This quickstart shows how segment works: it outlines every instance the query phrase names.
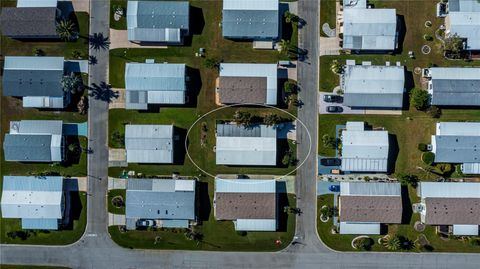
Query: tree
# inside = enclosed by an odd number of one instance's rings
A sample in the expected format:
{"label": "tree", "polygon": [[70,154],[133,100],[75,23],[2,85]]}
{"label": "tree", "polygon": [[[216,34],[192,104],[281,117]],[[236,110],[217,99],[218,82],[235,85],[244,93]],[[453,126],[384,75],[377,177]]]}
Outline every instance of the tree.
{"label": "tree", "polygon": [[288,96],[292,94],[296,94],[297,92],[297,85],[295,81],[291,80],[287,80],[284,84],[283,88],[285,93],[287,97]]}
{"label": "tree", "polygon": [[356,249],[365,250],[370,250],[372,245],[374,243],[372,239],[367,237],[363,237],[355,240],[353,244],[354,245]]}
{"label": "tree", "polygon": [[76,34],[75,27],[74,23],[70,20],[66,20],[64,19],[59,22],[58,23],[56,29],[57,33],[61,39],[65,41],[69,41],[73,39],[74,38]]}
{"label": "tree", "polygon": [[249,112],[241,111],[237,110],[235,113],[233,118],[234,118],[235,123],[246,126],[250,126],[252,123],[253,116]]}
{"label": "tree", "polygon": [[111,136],[112,140],[112,141],[116,146],[120,147],[124,147],[125,143],[124,136],[118,131],[114,131]]}
{"label": "tree", "polygon": [[324,147],[331,148],[335,148],[336,146],[336,139],[327,134],[326,134],[322,136],[322,140]]}
{"label": "tree", "polygon": [[429,95],[427,91],[422,89],[416,88],[414,88],[410,93],[410,101],[414,107],[418,110],[423,110],[427,108],[428,107]]}
{"label": "tree", "polygon": [[388,235],[383,243],[384,246],[389,250],[395,251],[400,249],[401,247],[401,243],[400,238],[396,235],[390,236],[392,235]]}
{"label": "tree", "polygon": [[83,115],[84,114],[86,114],[88,110],[88,98],[86,96],[82,96],[79,101],[77,105],[78,112]]}
{"label": "tree", "polygon": [[265,115],[263,119],[263,123],[267,125],[268,126],[272,126],[276,125],[284,120],[279,116],[276,114],[273,113]]}
{"label": "tree", "polygon": [[72,54],[72,58],[76,59],[80,59],[82,55],[80,54],[82,53],[77,50],[73,50],[71,54]]}
{"label": "tree", "polygon": [[298,22],[298,16],[288,11],[287,10],[284,14],[286,24],[287,23]]}
{"label": "tree", "polygon": [[463,40],[456,34],[447,37],[444,41],[444,49],[447,54],[452,58],[460,58],[461,53],[463,49]]}
{"label": "tree", "polygon": [[416,175],[400,174],[398,174],[397,177],[398,181],[402,184],[401,185],[405,186],[409,185],[415,188],[417,187],[419,179],[418,178]]}
{"label": "tree", "polygon": [[343,71],[343,65],[336,60],[333,60],[330,66],[332,72],[334,72],[336,74],[341,74]]}
{"label": "tree", "polygon": [[425,152],[423,153],[421,158],[424,163],[428,165],[432,165],[434,161],[435,157],[435,154],[432,152]]}
{"label": "tree", "polygon": [[45,53],[42,49],[38,48],[34,48],[33,51],[34,55],[37,56],[45,56]]}
{"label": "tree", "polygon": [[63,87],[63,90],[72,94],[78,93],[83,83],[81,77],[75,74],[76,73],[71,72],[71,73],[63,77],[61,82]]}
{"label": "tree", "polygon": [[218,59],[212,58],[207,58],[204,63],[205,67],[209,68],[210,69],[218,69],[220,65],[220,61]]}
{"label": "tree", "polygon": [[325,216],[330,218],[334,216],[334,209],[331,207],[327,205],[328,206],[325,206],[321,207],[320,211],[321,215]]}
{"label": "tree", "polygon": [[435,167],[442,175],[447,176],[453,172],[453,166],[451,164],[447,163],[439,163],[441,164],[436,164]]}
{"label": "tree", "polygon": [[286,54],[291,50],[292,46],[290,41],[289,40],[281,39],[280,43],[279,44],[281,48],[281,52]]}
{"label": "tree", "polygon": [[441,115],[441,109],[439,107],[435,106],[430,106],[432,107],[428,108],[427,113],[433,118],[439,118]]}

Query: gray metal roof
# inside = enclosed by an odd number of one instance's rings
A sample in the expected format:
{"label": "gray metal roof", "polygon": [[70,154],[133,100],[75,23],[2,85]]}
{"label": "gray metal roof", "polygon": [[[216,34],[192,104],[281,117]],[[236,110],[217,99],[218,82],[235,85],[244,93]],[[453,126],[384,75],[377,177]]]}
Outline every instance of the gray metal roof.
{"label": "gray metal roof", "polygon": [[3,176],[3,191],[9,190],[26,191],[30,191],[55,192],[62,191],[63,187],[63,177],[59,176]]}
{"label": "gray metal roof", "polygon": [[6,96],[42,96],[63,97],[64,95],[63,88],[61,82],[64,72],[64,57],[42,57],[14,56],[6,56],[5,61],[3,79],[3,94]]}
{"label": "gray metal roof", "polygon": [[446,22],[447,30],[449,34],[457,34],[461,37],[467,39],[466,46],[466,50],[480,50],[480,12],[451,12],[447,17]]}
{"label": "gray metal roof", "polygon": [[477,136],[435,136],[435,143],[436,147],[435,156],[435,162],[442,163],[466,163],[468,162],[473,163],[480,162],[480,134]]}
{"label": "gray metal roof", "polygon": [[394,50],[397,45],[397,26],[396,9],[371,9],[349,8],[344,10],[343,41],[343,49],[366,50]]}
{"label": "gray metal roof", "polygon": [[279,35],[279,15],[278,10],[223,10],[223,17],[222,24],[223,36],[227,38],[264,39],[276,39]]}
{"label": "gray metal roof", "polygon": [[180,42],[183,35],[189,33],[189,5],[188,1],[128,1],[127,14],[127,19],[128,39],[136,41],[167,42]]}
{"label": "gray metal roof", "polygon": [[[63,131],[63,122],[60,120],[20,120],[18,126],[18,133],[25,134],[51,134],[62,135]],[[14,122],[11,122],[13,127]]]}
{"label": "gray metal roof", "polygon": [[5,160],[9,161],[40,162],[52,162],[51,147],[52,135],[40,135],[18,134],[6,134],[3,145],[4,150],[4,154]]}
{"label": "gray metal roof", "polygon": [[457,11],[466,12],[480,12],[480,3],[476,0],[449,0],[448,2],[448,6],[449,12],[459,12]]}
{"label": "gray metal roof", "polygon": [[3,7],[0,16],[0,27],[3,35],[15,38],[59,38],[56,29],[57,7],[24,7],[20,8],[10,7]]}
{"label": "gray metal roof", "polygon": [[127,154],[127,162],[132,163],[173,163],[173,125],[126,125],[125,134],[125,146]]}
{"label": "gray metal roof", "polygon": [[445,67],[434,67],[429,69],[429,73],[431,76],[431,83],[432,103],[434,105],[470,106],[480,106],[480,68]]}
{"label": "gray metal roof", "polygon": [[[144,218],[149,219],[188,220],[195,220],[195,187],[192,190],[179,190],[176,186],[176,180],[172,179],[127,179],[126,204],[126,219],[140,219]],[[195,181],[187,180],[193,182],[193,186],[195,186]]]}
{"label": "gray metal roof", "polygon": [[29,218],[23,218],[21,221],[22,229],[30,229],[51,230],[57,230],[58,228],[59,219],[51,218],[35,218],[37,219]]}

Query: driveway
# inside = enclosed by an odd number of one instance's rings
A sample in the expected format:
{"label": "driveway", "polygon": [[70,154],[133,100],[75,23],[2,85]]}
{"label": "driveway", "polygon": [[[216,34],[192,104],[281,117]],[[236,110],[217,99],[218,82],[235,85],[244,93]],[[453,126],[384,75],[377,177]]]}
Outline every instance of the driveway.
{"label": "driveway", "polygon": [[109,177],[108,180],[108,190],[117,189],[126,189],[126,180],[122,178],[113,178]]}
{"label": "driveway", "polygon": [[321,195],[330,194],[338,195],[340,193],[330,191],[329,188],[331,186],[338,185],[339,187],[340,183],[338,182],[332,182],[320,180],[317,180],[317,195]]}
{"label": "driveway", "polygon": [[[353,109],[340,103],[330,103],[323,101],[323,96],[326,95],[332,95],[333,93],[324,92],[320,92],[319,95],[319,102],[318,100],[319,106],[319,114],[340,114],[363,115],[400,115],[402,114],[402,110],[386,110],[380,109],[382,110],[370,109]],[[330,113],[326,111],[326,110],[328,106],[339,106],[343,108],[343,112],[339,113]]]}
{"label": "driveway", "polygon": [[340,39],[337,37],[320,37],[320,41],[321,45],[319,49],[320,56],[329,55],[340,55],[340,51],[341,49],[339,45]]}
{"label": "driveway", "polygon": [[109,48],[111,49],[124,48],[167,48],[167,46],[163,45],[154,45],[156,44],[149,45],[133,43],[128,40],[128,34],[127,30],[122,30],[110,29],[110,43]]}
{"label": "driveway", "polygon": [[125,89],[123,88],[112,88],[113,91],[118,92],[118,98],[113,99],[111,103],[109,105],[109,109],[125,109]]}
{"label": "driveway", "polygon": [[125,215],[116,214],[110,213],[108,213],[108,226],[121,225],[125,225],[126,221]]}
{"label": "driveway", "polygon": [[320,156],[319,154],[318,159],[318,174],[320,175],[331,174],[331,170],[335,169],[339,169],[342,167],[340,166],[325,166],[321,164],[321,160],[327,158],[335,158],[333,157]]}

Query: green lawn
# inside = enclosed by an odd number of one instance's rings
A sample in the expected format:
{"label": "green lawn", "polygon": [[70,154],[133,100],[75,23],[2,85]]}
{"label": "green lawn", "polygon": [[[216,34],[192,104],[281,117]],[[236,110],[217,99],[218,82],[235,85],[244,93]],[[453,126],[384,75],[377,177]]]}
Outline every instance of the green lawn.
{"label": "green lawn", "polygon": [[73,243],[80,239],[84,232],[86,227],[87,213],[86,215],[87,203],[86,192],[71,192],[71,202],[72,208],[71,215],[73,219],[73,224],[63,230],[54,231],[46,230],[45,231],[39,230],[30,230],[29,237],[23,240],[20,238],[11,239],[6,234],[10,232],[21,231],[21,219],[8,219],[0,218],[1,229],[0,236],[0,242],[3,244],[30,244],[53,245],[65,245]]}
{"label": "green lawn", "polygon": [[[116,29],[119,30],[126,30],[127,28],[126,14],[128,0],[110,0],[110,28]],[[114,16],[115,12],[117,8],[122,8],[123,10],[123,14],[125,14],[121,17],[120,17],[119,21],[115,21]]]}
{"label": "green lawn", "polygon": [[[275,251],[283,249],[289,244],[293,237],[295,228],[295,218],[292,214],[287,216],[282,211],[280,224],[282,231],[276,232],[248,232],[244,235],[237,233],[234,229],[233,221],[215,221],[213,214],[212,202],[213,198],[213,179],[199,184],[204,184],[201,188],[200,209],[200,216],[202,223],[193,229],[203,235],[202,241],[198,242],[187,240],[182,229],[160,229],[156,231],[129,231],[125,233],[120,232],[117,226],[109,226],[109,232],[113,240],[121,246],[129,248],[168,249],[197,250],[234,251]],[[293,195],[288,195],[288,200],[284,193],[279,199],[281,204],[281,209],[285,204],[295,208],[295,199]],[[275,240],[280,240],[282,244],[276,245]],[[157,238],[157,243],[155,244],[155,238]]]}
{"label": "green lawn", "polygon": [[82,12],[76,12],[75,16],[71,16],[71,20],[76,23],[80,31],[80,36],[77,40],[69,42],[57,41],[21,41],[5,37],[0,37],[0,60],[2,60],[4,56],[35,56],[34,50],[38,48],[44,52],[45,56],[63,56],[67,59],[72,59],[72,53],[76,51],[80,52],[82,58],[87,60],[89,46],[88,42],[89,30],[89,17],[88,13]]}
{"label": "green lawn", "polygon": [[121,196],[123,199],[123,200],[125,204],[126,190],[124,189],[114,189],[108,191],[107,204],[108,202],[108,212],[116,214],[125,214],[125,206],[121,207],[117,207],[113,205],[112,200],[113,198],[117,196]]}
{"label": "green lawn", "polygon": [[[469,243],[461,240],[452,238],[447,240],[443,240],[437,235],[433,226],[427,226],[424,232],[418,232],[413,229],[413,224],[420,219],[420,214],[412,214],[408,224],[394,225],[388,225],[388,233],[394,235],[402,236],[411,240],[415,241],[420,234],[424,234],[435,252],[469,252],[480,253],[480,246],[473,246]],[[348,235],[332,234],[331,231],[333,224],[331,219],[326,223],[320,222],[320,208],[324,205],[333,206],[333,195],[322,195],[318,197],[317,227],[321,240],[328,246],[333,249],[340,251],[351,251],[355,250],[351,246],[351,240],[359,235]],[[416,202],[420,199],[416,195],[416,190],[410,187],[408,188],[409,202],[404,203],[404,214],[409,214],[410,210],[405,210],[405,206],[411,206],[412,203]],[[378,239],[383,236],[376,235],[374,236],[370,236],[375,242],[372,248],[372,251],[390,251],[378,243]],[[414,248],[410,250],[401,250],[404,251],[420,252],[419,248]]]}
{"label": "green lawn", "polygon": [[323,33],[322,29],[322,25],[325,23],[329,23],[330,28],[335,28],[336,24],[336,2],[339,0],[320,0],[320,32],[321,36],[327,36]]}

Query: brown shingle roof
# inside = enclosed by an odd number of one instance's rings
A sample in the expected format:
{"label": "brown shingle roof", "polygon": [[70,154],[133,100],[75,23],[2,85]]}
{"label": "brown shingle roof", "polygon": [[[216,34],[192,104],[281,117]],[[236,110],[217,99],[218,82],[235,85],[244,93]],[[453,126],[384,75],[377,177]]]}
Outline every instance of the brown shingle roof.
{"label": "brown shingle roof", "polygon": [[353,222],[368,222],[391,223],[401,223],[402,217],[402,203],[401,196],[340,196],[340,220],[344,222],[352,221]]}
{"label": "brown shingle roof", "polygon": [[426,224],[435,225],[444,225],[463,224],[480,225],[480,198],[425,198],[426,212],[426,218],[425,220]]}
{"label": "brown shingle roof", "polygon": [[20,38],[53,38],[57,36],[56,27],[56,15],[57,9],[54,7],[35,7],[13,8],[3,8],[0,17],[0,22],[2,33],[2,35]]}
{"label": "brown shingle roof", "polygon": [[216,218],[220,220],[252,219],[276,219],[276,193],[216,193],[215,206],[215,210]]}
{"label": "brown shingle roof", "polygon": [[219,98],[220,103],[224,104],[245,103],[265,103],[267,96],[267,77],[239,77],[223,76],[219,78],[219,86],[218,90]]}

